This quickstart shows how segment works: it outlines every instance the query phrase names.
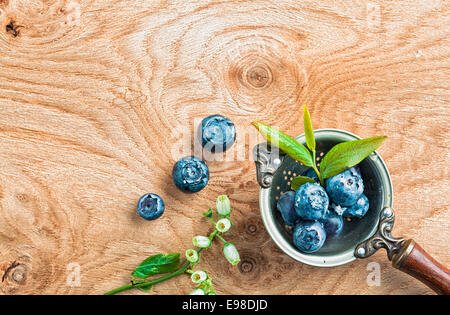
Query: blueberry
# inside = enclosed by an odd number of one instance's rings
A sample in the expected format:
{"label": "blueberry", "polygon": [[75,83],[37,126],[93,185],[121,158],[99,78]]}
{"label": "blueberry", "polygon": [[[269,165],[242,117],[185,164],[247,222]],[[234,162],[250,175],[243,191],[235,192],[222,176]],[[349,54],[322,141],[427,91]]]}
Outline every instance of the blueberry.
{"label": "blueberry", "polygon": [[339,235],[342,231],[344,224],[342,216],[338,215],[336,212],[331,209],[327,210],[324,216],[320,221],[322,223],[326,233],[328,239],[329,238]]}
{"label": "blueberry", "polygon": [[305,220],[317,220],[322,218],[328,208],[329,204],[329,199],[325,189],[316,183],[307,183],[299,187],[296,193],[294,206],[297,214]]}
{"label": "blueberry", "polygon": [[201,160],[193,156],[189,156],[183,158],[176,162],[174,166],[172,171],[172,175],[175,185],[181,190],[185,192],[197,192],[204,188],[207,184],[209,179],[209,171],[207,165]]}
{"label": "blueberry", "polygon": [[367,197],[363,194],[362,194],[356,203],[352,206],[348,208],[343,212],[343,216],[347,218],[362,218],[367,212],[369,208],[369,201]]}
{"label": "blueberry", "polygon": [[165,207],[163,201],[160,196],[155,194],[149,193],[142,196],[139,200],[137,206],[137,210],[139,215],[143,218],[147,220],[154,220],[160,217],[164,212]]}
{"label": "blueberry", "polygon": [[357,202],[364,190],[364,186],[362,178],[358,168],[354,167],[342,172],[326,180],[326,189],[332,201],[341,206],[348,207],[352,206]]}
{"label": "blueberry", "polygon": [[331,209],[335,211],[334,212],[340,216],[342,216],[343,212],[348,208],[342,207],[341,206],[334,203],[331,204]]}
{"label": "blueberry", "polygon": [[316,251],[320,249],[323,245],[326,239],[326,233],[324,229],[322,224],[316,221],[302,221],[294,227],[293,236],[293,242],[296,247],[302,252],[311,253]]}
{"label": "blueberry", "polygon": [[223,152],[233,145],[236,139],[236,129],[234,124],[227,118],[221,115],[213,115],[203,119],[199,129],[199,136],[201,140],[202,146],[207,150],[211,152]]}
{"label": "blueberry", "polygon": [[303,176],[305,176],[310,178],[316,181],[317,182],[319,182],[319,179],[317,174],[313,168],[312,167],[308,169],[303,173],[302,177]]}
{"label": "blueberry", "polygon": [[299,217],[295,210],[294,205],[295,196],[295,192],[291,190],[284,193],[280,196],[278,201],[277,203],[277,207],[278,211],[280,211],[282,217],[285,223],[290,226],[293,226],[295,223],[299,218]]}

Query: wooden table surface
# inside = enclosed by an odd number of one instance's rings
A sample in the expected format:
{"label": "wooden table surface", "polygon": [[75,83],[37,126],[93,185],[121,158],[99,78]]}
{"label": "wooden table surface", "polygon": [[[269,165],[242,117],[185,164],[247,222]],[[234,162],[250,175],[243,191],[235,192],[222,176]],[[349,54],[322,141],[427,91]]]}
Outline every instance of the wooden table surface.
{"label": "wooden table surface", "polygon": [[[414,239],[445,265],[450,265],[450,181],[448,165],[450,161],[450,24],[449,3],[441,0],[380,1],[230,1],[67,0],[0,0],[0,263],[0,292],[7,294],[100,294],[127,283],[132,269],[147,256],[161,252],[186,251],[194,235],[209,233],[211,225],[201,217],[221,193],[231,198],[235,225],[227,236],[240,250],[242,262],[234,268],[223,259],[219,245],[205,252],[200,266],[210,272],[218,294],[432,294],[426,286],[390,266],[384,250],[367,259],[330,269],[314,268],[291,260],[278,249],[265,230],[259,213],[257,184],[251,150],[261,139],[249,124],[256,119],[274,125],[293,135],[302,134],[301,105],[307,102],[315,128],[341,128],[365,137],[385,134],[388,138],[379,151],[391,172],[395,194],[396,223],[393,234]],[[196,125],[204,116],[218,113],[228,116],[237,124],[237,142],[230,151],[231,157],[208,162],[211,175],[210,184],[199,193],[187,195],[175,189],[170,176],[174,162],[190,148]],[[138,217],[135,209],[138,198],[146,192],[155,192],[164,198],[167,208],[162,218],[149,222]],[[187,294],[194,288],[189,279],[183,276],[155,286],[152,294]],[[375,262],[382,273],[379,286],[367,282]],[[67,280],[79,269],[81,277],[79,284]],[[137,289],[128,293],[142,294]]]}

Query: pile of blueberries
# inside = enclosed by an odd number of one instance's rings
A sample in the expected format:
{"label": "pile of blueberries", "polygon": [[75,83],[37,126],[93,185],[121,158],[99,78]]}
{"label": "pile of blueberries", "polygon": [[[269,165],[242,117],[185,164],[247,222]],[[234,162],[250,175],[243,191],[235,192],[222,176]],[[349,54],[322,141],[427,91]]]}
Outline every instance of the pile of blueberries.
{"label": "pile of blueberries", "polygon": [[[227,118],[221,115],[213,115],[203,119],[198,131],[199,139],[204,149],[214,153],[223,152],[232,146],[236,139],[236,129],[234,124]],[[174,166],[172,172],[172,176],[175,186],[185,193],[194,193],[203,189],[207,184],[209,180],[209,169],[204,161],[194,156],[187,156],[177,161]],[[161,197],[156,194],[150,193],[144,195],[139,199],[137,207],[138,213],[141,217],[147,220],[154,220],[160,217],[164,212],[164,203]]]}
{"label": "pile of blueberries", "polygon": [[282,194],[278,200],[277,207],[286,225],[290,226],[293,230],[292,237],[294,245],[301,251],[307,253],[311,253],[317,251],[324,245],[325,241],[338,235],[342,232],[344,224],[343,218],[354,219],[360,219],[366,214],[369,208],[369,199],[363,194],[364,186],[359,167],[355,166],[325,180],[326,190],[318,182],[319,180],[313,168],[308,169],[303,175],[314,179],[317,183],[307,183],[301,186],[295,191],[289,191]]}

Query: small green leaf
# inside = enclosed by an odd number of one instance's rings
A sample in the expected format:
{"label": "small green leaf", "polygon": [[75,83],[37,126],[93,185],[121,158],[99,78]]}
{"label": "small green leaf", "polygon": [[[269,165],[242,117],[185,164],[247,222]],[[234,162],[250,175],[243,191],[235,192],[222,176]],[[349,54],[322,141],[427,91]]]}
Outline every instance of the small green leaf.
{"label": "small green leaf", "polygon": [[149,286],[140,286],[139,289],[145,292],[148,292],[152,290],[152,285],[147,285]]}
{"label": "small green leaf", "polygon": [[211,218],[213,214],[213,210],[210,208],[209,210],[203,213],[203,215],[204,217]]}
{"label": "small green leaf", "polygon": [[180,253],[174,253],[172,254],[158,254],[150,257],[146,259],[132,272],[132,276],[139,278],[144,279],[153,275],[167,273],[175,271],[178,267],[180,263]]}
{"label": "small green leaf", "polygon": [[[137,288],[141,290],[146,292],[151,291],[153,286],[151,285],[146,285],[142,286],[138,286]],[[137,280],[132,274],[132,281],[131,281],[133,285],[140,285],[146,282],[142,280]]]}
{"label": "small green leaf", "polygon": [[294,178],[293,177],[291,184],[291,189],[295,191],[301,186],[304,184],[309,183],[315,183],[315,180],[305,176],[298,176]]}
{"label": "small green leaf", "polygon": [[376,150],[387,137],[385,136],[377,136],[375,137],[341,143],[334,146],[324,157],[320,164],[320,173],[324,179],[337,175],[343,171],[356,165],[366,158],[369,155]]}
{"label": "small green leaf", "polygon": [[314,152],[316,148],[316,144],[311,120],[310,114],[306,106],[306,104],[304,104],[303,108],[304,128],[306,143],[309,149]]}
{"label": "small green leaf", "polygon": [[271,144],[277,147],[290,156],[294,159],[302,163],[307,166],[312,166],[313,162],[312,158],[307,148],[301,144],[291,137],[285,134],[277,129],[267,125],[260,122],[253,122],[252,124],[256,127],[265,139]]}

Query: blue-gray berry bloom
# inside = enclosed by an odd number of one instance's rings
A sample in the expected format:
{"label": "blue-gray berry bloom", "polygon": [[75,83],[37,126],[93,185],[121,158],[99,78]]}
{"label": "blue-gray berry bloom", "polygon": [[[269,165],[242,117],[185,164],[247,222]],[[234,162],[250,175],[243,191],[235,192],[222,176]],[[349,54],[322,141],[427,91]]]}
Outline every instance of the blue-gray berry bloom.
{"label": "blue-gray berry bloom", "polygon": [[302,221],[294,227],[293,234],[293,242],[296,247],[301,251],[307,253],[311,253],[316,251],[320,249],[323,245],[326,239],[326,233],[324,229],[322,224],[316,221]]}
{"label": "blue-gray berry bloom", "polygon": [[147,220],[154,220],[160,217],[164,212],[165,207],[162,198],[155,194],[149,193],[142,196],[139,200],[137,206],[137,210],[139,215],[143,218]]}
{"label": "blue-gray berry bloom", "polygon": [[363,194],[362,194],[356,203],[352,206],[348,208],[343,212],[343,216],[349,218],[361,218],[366,214],[369,209],[369,201],[367,197]]}
{"label": "blue-gray berry bloom", "polygon": [[320,221],[322,223],[326,233],[327,238],[330,238],[338,235],[342,232],[344,225],[343,219],[341,215],[337,214],[334,210],[330,209],[328,210],[327,210],[324,216]]}
{"label": "blue-gray berry bloom", "polygon": [[345,207],[349,207],[353,205],[357,202],[364,190],[364,186],[362,178],[358,167],[353,167],[325,180],[326,181],[326,189],[328,193],[331,200],[335,203],[341,206]]}
{"label": "blue-gray berry bloom", "polygon": [[206,164],[201,160],[193,156],[189,156],[181,159],[177,161],[173,168],[172,173],[173,180],[175,184],[178,188],[184,192],[191,193],[197,192],[203,189],[207,184],[209,180],[209,170]]}
{"label": "blue-gray berry bloom", "polygon": [[324,188],[316,183],[307,183],[299,187],[295,195],[295,201],[294,206],[297,213],[302,219],[307,220],[317,220],[321,219],[324,215],[329,206],[329,198]]}
{"label": "blue-gray berry bloom", "polygon": [[231,120],[221,115],[213,115],[204,119],[199,127],[199,136],[203,147],[207,150],[211,152],[223,152],[233,145],[236,139],[236,130],[235,126],[231,121]]}
{"label": "blue-gray berry bloom", "polygon": [[300,217],[297,213],[294,206],[296,192],[294,191],[287,191],[280,196],[277,202],[277,210],[280,212],[283,219],[286,224],[292,227],[295,223]]}

